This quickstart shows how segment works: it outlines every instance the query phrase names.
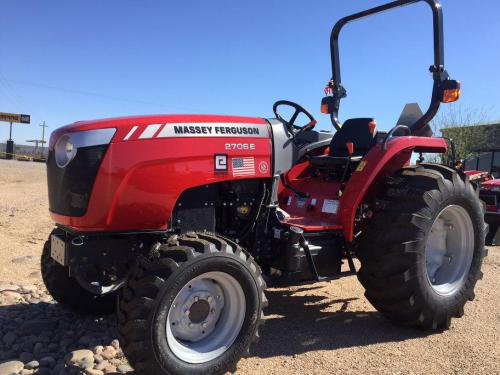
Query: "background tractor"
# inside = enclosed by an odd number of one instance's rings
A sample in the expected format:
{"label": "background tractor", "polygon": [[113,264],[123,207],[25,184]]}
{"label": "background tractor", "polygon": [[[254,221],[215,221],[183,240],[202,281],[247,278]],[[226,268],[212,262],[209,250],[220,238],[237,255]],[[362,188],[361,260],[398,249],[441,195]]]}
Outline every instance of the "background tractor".
{"label": "background tractor", "polygon": [[[430,106],[424,114],[410,105],[396,126],[386,133],[378,132],[375,119],[369,117],[348,119],[341,125],[338,119],[339,104],[346,92],[341,83],[338,42],[340,31],[346,23],[418,0],[400,0],[340,19],[331,32],[332,75],[321,107],[330,117],[336,133],[314,131],[316,121],[306,109],[290,101],[277,101],[273,108],[276,118],[196,115],[141,116],[79,122],[57,129],[51,136],[47,165],[50,210],[56,226],[44,248],[41,267],[46,287],[57,301],[80,312],[103,313],[118,310],[118,329],[123,337],[125,353],[139,374],[201,374],[230,372],[258,338],[264,318],[266,280],[290,284],[326,280],[356,274],[366,290],[366,297],[380,313],[395,323],[433,330],[449,328],[452,317],[462,317],[466,301],[473,299],[476,281],[480,278],[486,226],[477,187],[453,166],[410,162],[414,153],[445,153],[449,147],[444,139],[433,137],[428,124],[442,104],[459,99],[459,82],[450,79],[444,67],[442,10],[437,0],[425,0],[432,10],[434,33],[434,62],[430,69],[434,83]],[[362,267],[357,271],[352,257],[358,257]],[[282,115],[284,107],[293,112],[288,118]],[[304,124],[298,124],[299,115],[308,118]]]}
{"label": "background tractor", "polygon": [[485,221],[489,226],[489,230],[486,239],[486,245],[492,245],[496,243],[496,237],[500,223],[500,150],[496,149],[488,150],[484,150],[476,157],[469,158],[464,161],[463,166],[465,172],[471,180],[476,181],[480,188],[480,198],[484,203],[486,208],[485,217]]}

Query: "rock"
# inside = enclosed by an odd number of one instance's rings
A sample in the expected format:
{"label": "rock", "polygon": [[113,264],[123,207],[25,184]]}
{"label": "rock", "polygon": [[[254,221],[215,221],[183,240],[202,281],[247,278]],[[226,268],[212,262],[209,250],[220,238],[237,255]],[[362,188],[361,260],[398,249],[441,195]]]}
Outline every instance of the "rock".
{"label": "rock", "polygon": [[52,369],[54,375],[66,375],[65,366],[65,364],[60,362],[61,363],[56,364],[56,366]]}
{"label": "rock", "polygon": [[26,363],[25,362],[24,368],[29,370],[33,370],[37,369],[40,365],[38,361],[34,360],[33,360]]}
{"label": "rock", "polygon": [[107,374],[116,374],[116,366],[110,365],[104,369],[104,373]]}
{"label": "rock", "polygon": [[16,341],[17,337],[13,332],[7,332],[3,337],[3,339],[2,339],[6,346],[10,346]]}
{"label": "rock", "polygon": [[91,342],[94,341],[94,338],[90,336],[85,335],[85,336],[80,337],[80,339],[78,341],[79,344],[87,346],[90,345]]}
{"label": "rock", "polygon": [[36,342],[34,346],[34,347],[33,351],[35,355],[37,355],[45,351],[45,349],[44,344],[40,342]]}
{"label": "rock", "polygon": [[22,352],[19,356],[19,360],[24,363],[27,363],[33,360],[34,358],[33,354],[29,352]]}
{"label": "rock", "polygon": [[107,374],[113,374],[117,372],[117,370],[116,366],[110,364],[110,365],[104,368],[104,373]]}
{"label": "rock", "polygon": [[97,345],[99,346],[95,346],[93,350],[94,353],[97,354],[101,354],[103,352],[104,348],[102,345]]}
{"label": "rock", "polygon": [[11,291],[9,290],[7,291],[3,291],[0,295],[0,296],[4,297],[4,303],[7,304],[13,304],[23,300],[23,296],[19,293],[15,291]]}
{"label": "rock", "polygon": [[113,341],[112,339],[111,346],[114,348],[118,351],[120,349],[120,345],[119,340],[115,339]]}
{"label": "rock", "polygon": [[95,366],[95,369],[102,370],[103,370],[107,367],[111,365],[109,361],[105,360],[104,360],[100,362]]}
{"label": "rock", "polygon": [[120,349],[119,348],[116,352],[116,358],[123,358],[124,356],[124,354],[122,350]]}
{"label": "rock", "polygon": [[[23,334],[38,335],[45,331],[52,331],[56,329],[59,323],[55,320],[49,319],[39,319],[27,321],[21,326],[20,331]],[[33,299],[29,302],[33,303]]]}
{"label": "rock", "polygon": [[36,285],[30,284],[26,285],[22,285],[20,288],[21,292],[28,293],[36,293],[38,289]]}
{"label": "rock", "polygon": [[69,353],[65,358],[66,363],[71,366],[71,365],[79,367],[84,369],[88,368],[92,368],[94,365],[93,351],[85,349],[81,349],[79,350],[75,350]]}
{"label": "rock", "polygon": [[104,372],[100,370],[94,369],[86,369],[84,372],[84,374],[89,375],[104,375]]}
{"label": "rock", "polygon": [[37,370],[36,375],[52,375],[52,370],[49,368],[45,367],[41,367]]}
{"label": "rock", "polygon": [[117,367],[118,372],[123,373],[129,373],[134,371],[134,370],[130,365],[126,364],[122,364]]}
{"label": "rock", "polygon": [[33,256],[23,256],[25,257],[20,257],[12,259],[12,263],[26,263],[35,260],[35,257]]}
{"label": "rock", "polygon": [[40,362],[40,366],[43,367],[53,368],[55,366],[56,362],[56,361],[53,357],[49,356],[48,356],[41,358],[39,362]]}
{"label": "rock", "polygon": [[101,354],[101,356],[105,359],[110,360],[116,357],[116,351],[114,347],[110,346],[106,346],[104,350]]}
{"label": "rock", "polygon": [[112,365],[116,366],[118,366],[122,363],[121,362],[120,360],[115,358],[116,359],[112,359],[109,361]]}
{"label": "rock", "polygon": [[24,364],[22,362],[18,361],[9,361],[0,364],[0,374],[2,375],[6,375],[17,374],[24,368]]}

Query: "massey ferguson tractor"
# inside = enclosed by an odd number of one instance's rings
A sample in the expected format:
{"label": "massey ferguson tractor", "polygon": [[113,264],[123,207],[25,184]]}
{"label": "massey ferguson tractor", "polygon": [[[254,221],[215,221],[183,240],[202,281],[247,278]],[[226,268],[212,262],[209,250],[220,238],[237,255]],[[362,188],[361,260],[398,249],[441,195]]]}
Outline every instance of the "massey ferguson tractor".
{"label": "massey ferguson tractor", "polygon": [[[447,153],[447,140],[434,137],[428,125],[441,104],[456,101],[460,93],[459,82],[450,79],[444,67],[442,10],[437,0],[399,0],[340,19],[332,29],[331,40],[332,76],[321,104],[322,113],[329,114],[335,133],[314,131],[316,121],[307,110],[292,101],[277,101],[273,107],[275,118],[199,115],[154,115],[76,122],[52,132],[47,167],[51,218],[57,223],[44,248],[40,266],[47,289],[58,302],[77,311],[100,314],[115,311],[126,355],[138,374],[218,374],[235,370],[237,363],[259,337],[264,319],[266,281],[283,285],[330,280],[356,274],[366,291],[365,296],[380,313],[394,323],[432,330],[448,329],[451,319],[463,316],[465,302],[473,300],[476,281],[481,278],[485,233],[484,210],[475,185],[454,166],[424,163],[421,153]],[[425,113],[407,110],[390,132],[377,132],[377,123],[371,116],[338,121],[339,103],[347,94],[341,83],[338,41],[340,30],[350,21],[421,1],[430,5],[433,17],[434,62],[430,69],[434,81],[430,106]],[[294,114],[289,117],[282,115],[286,106]],[[299,115],[308,117],[304,124],[298,124]],[[414,166],[410,161],[420,155]]]}
{"label": "massey ferguson tractor", "polygon": [[488,150],[477,150],[481,153],[476,157],[472,157],[465,160],[463,164],[463,168],[471,181],[475,181],[480,187],[479,197],[484,202],[486,211],[485,214],[485,221],[489,226],[489,232],[487,233],[485,241],[486,245],[496,245],[496,239],[498,230],[500,226],[500,149],[492,149]]}

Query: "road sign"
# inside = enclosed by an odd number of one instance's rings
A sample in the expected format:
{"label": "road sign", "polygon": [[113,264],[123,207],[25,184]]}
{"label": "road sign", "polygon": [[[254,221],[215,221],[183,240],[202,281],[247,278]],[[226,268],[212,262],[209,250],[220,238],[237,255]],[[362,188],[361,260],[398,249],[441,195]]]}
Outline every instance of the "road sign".
{"label": "road sign", "polygon": [[18,114],[6,113],[0,112],[0,121],[3,121],[13,123],[13,122],[18,123],[30,124],[30,115],[22,114]]}

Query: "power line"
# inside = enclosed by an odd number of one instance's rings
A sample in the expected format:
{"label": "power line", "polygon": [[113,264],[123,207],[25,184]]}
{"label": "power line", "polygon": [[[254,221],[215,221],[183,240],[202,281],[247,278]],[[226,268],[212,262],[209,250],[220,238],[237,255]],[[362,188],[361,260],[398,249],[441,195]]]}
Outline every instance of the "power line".
{"label": "power line", "polygon": [[169,108],[186,111],[200,111],[199,109],[195,109],[191,108],[176,106],[165,106],[164,104],[146,101],[142,100],[130,99],[119,97],[103,94],[92,92],[84,91],[49,85],[41,83],[30,82],[19,80],[5,79],[11,83],[35,87],[72,94],[87,96],[106,99],[117,101],[139,104],[159,107],[164,108]]}
{"label": "power line", "polygon": [[27,107],[23,104],[25,104],[20,95],[18,95],[16,91],[2,73],[1,71],[0,74],[0,83],[3,87],[6,93],[5,95],[16,105],[20,107]]}

